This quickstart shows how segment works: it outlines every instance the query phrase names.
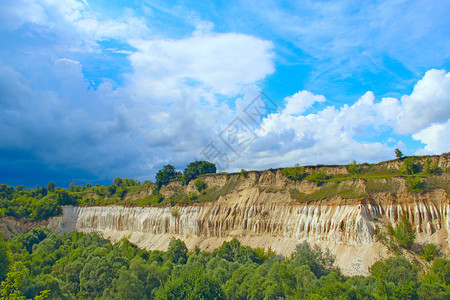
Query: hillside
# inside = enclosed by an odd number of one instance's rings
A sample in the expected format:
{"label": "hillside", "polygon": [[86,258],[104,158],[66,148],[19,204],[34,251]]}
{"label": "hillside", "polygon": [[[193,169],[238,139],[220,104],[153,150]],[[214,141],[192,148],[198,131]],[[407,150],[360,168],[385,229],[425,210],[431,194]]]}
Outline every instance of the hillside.
{"label": "hillside", "polygon": [[[69,200],[62,208],[62,215],[45,220],[34,220],[3,217],[0,228],[7,236],[26,231],[39,224],[46,226],[59,233],[71,231],[98,232],[116,242],[125,237],[138,246],[150,250],[166,250],[171,238],[176,237],[185,241],[190,250],[196,247],[210,251],[219,247],[222,243],[236,237],[244,244],[256,247],[270,248],[278,254],[289,255],[298,243],[306,241],[330,248],[337,257],[336,263],[346,275],[367,274],[368,268],[376,261],[390,255],[389,242],[385,237],[391,224],[396,225],[404,216],[413,225],[417,235],[414,246],[408,250],[403,250],[405,254],[415,256],[425,244],[437,244],[442,254],[448,254],[450,168],[450,153],[438,156],[416,157],[370,164],[339,166],[300,166],[262,171],[243,171],[239,173],[203,175],[185,185],[175,180],[156,191],[153,183],[129,185],[124,184],[120,185],[85,187],[80,191],[56,191],[41,198],[38,203],[47,203],[49,199],[60,199],[63,192]],[[115,193],[103,196],[100,191],[114,188]]]}
{"label": "hillside", "polygon": [[[150,206],[133,206],[133,202],[139,202],[139,197],[131,193],[122,200],[126,205],[64,207],[64,216],[51,219],[48,226],[59,232],[75,230],[86,232],[99,232],[115,241],[127,236],[130,241],[143,248],[165,250],[171,237],[181,238],[191,250],[196,246],[203,250],[212,250],[220,246],[223,241],[237,237],[243,244],[258,247],[270,248],[280,254],[289,255],[298,243],[305,240],[331,249],[337,256],[337,264],[345,274],[367,274],[368,269],[374,262],[391,254],[384,240],[380,240],[390,224],[398,224],[402,216],[406,217],[416,230],[415,250],[429,243],[438,245],[442,253],[448,253],[449,207],[449,155],[416,158],[413,175],[400,173],[405,161],[397,160],[371,165],[361,165],[350,175],[348,166],[311,166],[303,168],[299,167],[271,170],[201,176],[206,188],[200,193],[192,180],[186,187],[176,180],[161,188],[163,200]],[[308,179],[308,174],[317,173],[326,172],[326,177],[316,181]],[[427,160],[432,161],[434,168],[426,173],[421,172]],[[296,169],[298,180],[288,178]],[[414,255],[413,248],[404,253]]]}

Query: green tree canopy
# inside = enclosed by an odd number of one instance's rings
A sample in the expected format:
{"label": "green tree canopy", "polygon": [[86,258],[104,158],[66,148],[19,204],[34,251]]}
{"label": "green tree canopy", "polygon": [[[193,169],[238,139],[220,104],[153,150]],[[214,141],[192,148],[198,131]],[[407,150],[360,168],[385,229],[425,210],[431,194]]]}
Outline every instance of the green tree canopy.
{"label": "green tree canopy", "polygon": [[293,254],[293,259],[295,264],[299,266],[305,265],[309,266],[311,270],[317,278],[329,274],[332,270],[335,258],[328,249],[324,252],[317,244],[312,247],[306,242],[297,245],[297,246]]}
{"label": "green tree canopy", "polygon": [[54,192],[56,186],[54,182],[50,182],[47,186],[47,190],[50,192]]}
{"label": "green tree canopy", "polygon": [[174,263],[186,263],[187,259],[188,250],[184,242],[178,239],[172,238],[169,244],[168,251],[167,249],[166,255],[166,259]]}
{"label": "green tree canopy", "polygon": [[187,184],[192,180],[196,178],[200,175],[205,174],[216,173],[216,168],[215,164],[205,161],[194,161],[196,162],[191,162],[185,169],[183,173],[183,175],[184,183]]}
{"label": "green tree canopy", "polygon": [[163,167],[163,169],[159,170],[156,175],[156,181],[157,189],[159,189],[164,185],[168,184],[172,179],[176,179],[178,174],[178,173],[175,169],[175,167],[169,164]]}

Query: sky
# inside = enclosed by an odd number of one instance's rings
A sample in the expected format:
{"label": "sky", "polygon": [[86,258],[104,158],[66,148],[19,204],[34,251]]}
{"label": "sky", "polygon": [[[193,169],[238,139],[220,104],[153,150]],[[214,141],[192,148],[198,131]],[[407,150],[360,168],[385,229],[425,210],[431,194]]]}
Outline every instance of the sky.
{"label": "sky", "polygon": [[395,158],[394,149],[399,148],[407,155],[441,154],[450,150],[450,1],[250,1],[44,0],[0,0],[0,182],[15,186],[21,184],[32,187],[54,181],[57,186],[91,183],[110,184],[114,177],[154,180],[155,173],[168,163],[180,170],[194,160],[207,160],[215,163],[220,171],[258,170],[296,165],[337,164],[376,162]]}

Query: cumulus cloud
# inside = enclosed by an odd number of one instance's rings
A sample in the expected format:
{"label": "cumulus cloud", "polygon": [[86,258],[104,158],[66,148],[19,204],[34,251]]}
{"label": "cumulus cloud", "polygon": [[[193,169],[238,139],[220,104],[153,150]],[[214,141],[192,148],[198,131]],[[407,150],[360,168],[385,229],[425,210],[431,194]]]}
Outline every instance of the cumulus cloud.
{"label": "cumulus cloud", "polygon": [[216,34],[196,35],[190,38],[175,40],[133,40],[130,44],[138,50],[129,57],[135,71],[133,75],[133,81],[140,93],[166,96],[171,94],[175,96],[179,91],[179,87],[185,85],[199,85],[203,88],[208,89],[212,92],[230,96],[236,95],[243,87],[261,80],[274,71],[273,58],[273,42],[263,40],[247,35],[232,33]]}
{"label": "cumulus cloud", "polygon": [[74,0],[60,0],[56,1],[52,0],[41,1],[31,0],[20,0],[16,1],[2,1],[0,4],[0,24],[3,30],[16,30],[26,24],[31,24],[38,34],[48,30],[53,35],[58,36],[59,46],[71,51],[99,51],[98,42],[109,39],[125,40],[139,37],[148,36],[150,31],[143,18],[130,15],[121,17],[114,19],[103,16],[93,11],[86,1]]}
{"label": "cumulus cloud", "polygon": [[426,145],[424,149],[418,151],[417,154],[438,154],[450,151],[450,120],[445,123],[441,124],[434,124],[412,135],[414,139],[420,141]]}
{"label": "cumulus cloud", "polygon": [[285,108],[283,111],[284,113],[292,115],[298,115],[304,113],[306,109],[316,102],[324,102],[326,98],[321,95],[315,95],[308,91],[304,90],[296,93],[293,95],[286,98],[286,103]]}
{"label": "cumulus cloud", "polygon": [[[388,145],[393,140],[379,141],[364,141],[363,137],[376,136],[380,137],[386,132],[413,133],[412,137],[425,144],[425,148],[416,154],[437,154],[450,151],[450,113],[449,74],[442,70],[429,70],[415,86],[413,92],[409,95],[405,95],[399,100],[395,98],[383,98],[380,102],[376,102],[375,95],[371,92],[367,92],[352,105],[344,105],[340,107],[328,106],[320,111],[306,115],[302,114],[316,102],[326,102],[325,97],[306,91],[301,91],[285,99],[286,103],[285,108],[279,113],[271,115],[263,119],[260,129],[256,131],[260,137],[249,149],[248,153],[238,159],[235,165],[256,166],[260,168],[274,167],[278,165],[327,163],[345,163],[355,159],[359,161],[377,161],[392,158],[393,147]],[[398,147],[403,142],[399,140],[394,147]]]}
{"label": "cumulus cloud", "polygon": [[400,133],[407,133],[416,132],[434,123],[439,123],[446,122],[450,117],[450,73],[447,73],[443,70],[437,70],[433,69],[426,72],[425,76],[415,86],[411,95],[406,95],[401,98],[401,110],[398,116],[396,130]]}
{"label": "cumulus cloud", "polygon": [[[0,3],[0,30],[17,32],[20,37],[15,40],[11,33],[6,35],[14,47],[0,50],[0,176],[17,179],[17,185],[26,173],[33,177],[29,182],[36,183],[37,179],[54,180],[56,175],[66,184],[74,178],[101,180],[117,176],[150,179],[162,165],[170,163],[180,168],[197,157],[200,151],[224,129],[257,94],[262,81],[275,71],[274,44],[270,41],[241,33],[214,33],[214,23],[199,21],[192,31],[176,38],[154,37],[144,19],[129,13],[114,19],[95,13],[85,1],[68,0],[54,1],[19,0]],[[449,75],[444,71],[430,70],[415,87],[413,92],[400,98],[383,98],[380,102],[372,92],[367,92],[352,105],[328,106],[316,113],[308,113],[312,107],[327,104],[326,97],[304,90],[285,98],[282,111],[264,117],[260,128],[253,128],[259,137],[241,156],[234,157],[229,169],[260,169],[282,165],[322,163],[346,163],[353,159],[360,161],[375,161],[392,157],[392,147],[378,138],[381,133],[393,131],[423,142],[427,153],[448,151],[449,113]],[[122,57],[129,68],[122,72],[123,81],[120,85],[111,78],[101,78],[95,87],[89,83],[86,70],[94,60],[94,67],[101,69],[110,62],[102,42],[113,38],[126,46]],[[20,40],[35,36],[34,45],[21,48]],[[369,140],[371,135],[377,136],[379,141]],[[28,13],[23,14],[24,3]]]}

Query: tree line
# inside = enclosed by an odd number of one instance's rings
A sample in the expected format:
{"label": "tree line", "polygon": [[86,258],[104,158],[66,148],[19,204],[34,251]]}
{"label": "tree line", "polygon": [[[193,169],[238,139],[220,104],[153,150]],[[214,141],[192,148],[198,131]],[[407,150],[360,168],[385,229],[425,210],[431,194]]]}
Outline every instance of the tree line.
{"label": "tree line", "polygon": [[167,251],[147,251],[138,248],[125,239],[119,243],[113,244],[97,235],[72,232],[61,236],[46,229],[36,228],[26,234],[17,236],[6,242],[0,239],[0,298],[5,299],[285,299],[448,299],[450,295],[450,261],[442,258],[435,259],[426,270],[417,262],[412,263],[404,257],[396,256],[377,262],[371,267],[369,276],[344,276],[340,270],[333,266],[334,256],[328,251],[305,242],[298,245],[290,257],[282,257],[271,251],[241,245],[237,239],[231,240],[212,252],[204,252],[197,248],[189,252],[184,242],[174,239],[170,241]]}
{"label": "tree line", "polygon": [[[27,218],[34,221],[44,220],[61,213],[61,205],[93,205],[124,204],[147,205],[162,202],[162,197],[159,192],[162,185],[168,184],[171,180],[178,179],[184,184],[188,184],[192,180],[203,174],[216,173],[216,165],[205,161],[196,161],[187,165],[183,172],[176,171],[174,167],[170,165],[165,166],[157,172],[155,184],[148,179],[142,183],[138,180],[125,178],[115,177],[110,185],[92,185],[90,182],[85,185],[76,185],[72,182],[67,189],[61,188],[57,188],[54,182],[51,182],[46,186],[26,189],[22,184],[15,187],[0,183],[0,218],[6,216],[18,218]],[[145,197],[133,203],[128,203],[123,201],[128,193],[134,191],[147,191],[153,189],[155,193],[150,197]]]}

